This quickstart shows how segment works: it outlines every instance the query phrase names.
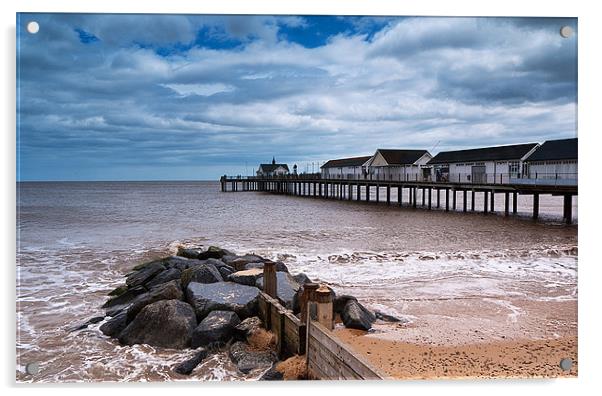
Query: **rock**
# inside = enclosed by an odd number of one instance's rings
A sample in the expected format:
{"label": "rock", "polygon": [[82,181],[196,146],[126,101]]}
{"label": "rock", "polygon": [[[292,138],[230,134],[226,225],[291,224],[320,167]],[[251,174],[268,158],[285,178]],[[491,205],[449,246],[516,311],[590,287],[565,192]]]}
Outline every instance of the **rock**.
{"label": "rock", "polygon": [[214,265],[205,263],[189,268],[182,272],[181,277],[181,284],[184,289],[192,282],[201,283],[209,283],[222,282],[223,280],[221,275]]}
{"label": "rock", "polygon": [[340,314],[342,313],[344,308],[348,301],[352,300],[357,301],[357,300],[358,299],[353,296],[349,295],[341,295],[339,296],[335,296],[333,300],[333,310],[335,314]]}
{"label": "rock", "polygon": [[203,249],[201,248],[184,248],[180,247],[177,252],[177,256],[181,256],[190,259],[197,259],[200,254],[202,253]]}
{"label": "rock", "polygon": [[284,378],[283,373],[282,373],[277,370],[276,369],[274,364],[270,369],[265,372],[258,380],[261,381],[276,381],[283,380]]}
{"label": "rock", "polygon": [[192,336],[191,346],[195,348],[199,346],[209,346],[209,345],[226,343],[232,338],[235,326],[240,323],[239,317],[233,311],[213,311],[205,318],[204,318],[194,330]]}
{"label": "rock", "polygon": [[263,324],[260,318],[256,316],[250,317],[245,319],[237,325],[235,326],[234,331],[234,337],[238,340],[242,341],[246,341],[248,337],[257,332],[261,329]]}
{"label": "rock", "polygon": [[100,322],[104,320],[104,316],[97,316],[99,317],[94,317],[83,323],[75,326],[68,330],[72,332],[85,329],[91,324],[95,324]]}
{"label": "rock", "polygon": [[200,262],[200,260],[188,259],[183,257],[175,256],[170,256],[162,260],[166,268],[169,269],[173,268],[182,271]]}
{"label": "rock", "polygon": [[363,330],[369,330],[376,319],[375,316],[364,307],[356,300],[350,299],[346,304],[343,310],[342,309],[341,317],[345,327]]}
{"label": "rock", "polygon": [[218,310],[234,311],[241,318],[245,318],[256,315],[257,310],[257,303],[259,292],[257,288],[230,282],[223,282],[207,284],[203,284],[195,282],[191,282],[186,289],[186,299],[194,308],[199,320],[205,318],[211,311]]}
{"label": "rock", "polygon": [[375,311],[374,314],[376,319],[382,320],[388,322],[406,322],[408,321],[391,315],[389,315],[379,311]]}
{"label": "rock", "polygon": [[116,337],[126,328],[127,324],[127,312],[123,311],[110,319],[104,323],[100,327],[100,331],[104,334],[111,337]]}
{"label": "rock", "polygon": [[[147,292],[147,289],[142,286],[138,286],[136,287],[130,288],[125,292],[118,296],[112,298],[103,304],[102,308],[111,308],[110,312],[116,312],[122,310],[131,304],[138,296]],[[110,314],[106,313],[110,316],[116,316]]]}
{"label": "rock", "polygon": [[[264,266],[264,262],[251,262],[244,265],[243,269],[247,270],[248,269],[263,269]],[[288,269],[285,264],[279,261],[279,262],[274,263],[276,264],[275,268],[277,273],[278,272],[288,272]]]}
{"label": "rock", "polygon": [[232,273],[227,279],[232,282],[250,286],[255,286],[256,282],[259,277],[263,276],[263,270],[258,268],[240,271]]}
{"label": "rock", "polygon": [[229,352],[229,356],[232,361],[242,373],[248,373],[252,370],[271,367],[278,359],[272,351],[259,351],[251,350],[245,343],[238,341],[231,345]]}
{"label": "rock", "polygon": [[162,300],[145,306],[130,324],[123,330],[119,336],[120,343],[128,345],[141,344],[147,344],[152,346],[176,349],[181,349],[189,347],[191,342],[192,333],[197,323],[194,309],[188,304],[179,300]]}
{"label": "rock", "polygon": [[217,267],[218,270],[223,279],[227,279],[229,275],[230,275],[235,272],[236,272],[234,268],[230,266],[224,264],[223,266],[219,267]]}
{"label": "rock", "polygon": [[[300,287],[300,286],[290,274],[286,272],[276,272],[277,282],[277,295],[278,297],[286,308],[291,309],[293,308],[293,302],[296,294]],[[256,286],[263,290],[263,277],[258,279]]]}
{"label": "rock", "polygon": [[142,285],[150,280],[159,273],[165,269],[162,259],[154,262],[149,263],[142,268],[133,272],[126,278],[126,282],[127,286],[131,288]]}
{"label": "rock", "polygon": [[226,255],[232,254],[230,252],[224,249],[215,246],[211,246],[205,251],[203,251],[198,254],[197,258],[202,260],[206,259],[211,258],[219,259]]}
{"label": "rock", "polygon": [[144,285],[149,289],[158,285],[166,283],[175,280],[180,280],[181,276],[181,270],[177,268],[170,268],[161,272],[148,282]]}
{"label": "rock", "polygon": [[183,375],[187,375],[191,374],[194,369],[207,357],[208,351],[204,348],[198,348],[197,351],[193,357],[177,365],[173,370],[178,373]]}
{"label": "rock", "polygon": [[313,281],[304,273],[300,273],[296,275],[293,275],[293,278],[298,284],[303,285],[307,283],[311,283]]}
{"label": "rock", "polygon": [[260,256],[254,255],[245,255],[243,256],[236,256],[236,258],[232,260],[224,260],[225,263],[233,267],[237,270],[244,270],[246,265],[249,263],[261,263],[266,260]]}
{"label": "rock", "polygon": [[148,292],[140,296],[131,304],[127,310],[127,323],[131,322],[142,309],[146,306],[161,300],[183,300],[183,293],[179,281],[175,280],[170,281],[170,282],[158,285],[153,288]]}
{"label": "rock", "polygon": [[125,293],[128,289],[127,285],[123,285],[119,286],[107,294],[110,296],[119,296]]}

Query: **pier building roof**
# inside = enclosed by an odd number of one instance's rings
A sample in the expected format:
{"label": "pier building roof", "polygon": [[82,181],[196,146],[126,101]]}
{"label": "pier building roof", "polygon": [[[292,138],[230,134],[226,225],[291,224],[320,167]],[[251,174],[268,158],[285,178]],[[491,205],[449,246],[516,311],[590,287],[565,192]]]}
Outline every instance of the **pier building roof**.
{"label": "pier building roof", "polygon": [[488,161],[519,160],[536,148],[539,145],[536,143],[498,146],[472,149],[440,152],[427,163],[430,165],[437,164],[463,162]]}

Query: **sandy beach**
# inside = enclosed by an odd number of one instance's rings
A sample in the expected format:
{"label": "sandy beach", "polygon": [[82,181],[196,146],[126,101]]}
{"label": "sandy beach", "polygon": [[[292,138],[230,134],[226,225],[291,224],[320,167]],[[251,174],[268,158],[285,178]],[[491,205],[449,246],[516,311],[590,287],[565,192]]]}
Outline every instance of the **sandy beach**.
{"label": "sandy beach", "polygon": [[[448,346],[418,344],[380,339],[369,335],[362,331],[349,329],[341,329],[336,332],[343,340],[365,355],[369,361],[388,375],[396,379],[479,378],[572,377],[576,377],[578,372],[577,357],[577,337],[569,337],[545,340],[521,340]],[[565,372],[559,366],[560,360],[566,357],[573,359],[573,368]]]}

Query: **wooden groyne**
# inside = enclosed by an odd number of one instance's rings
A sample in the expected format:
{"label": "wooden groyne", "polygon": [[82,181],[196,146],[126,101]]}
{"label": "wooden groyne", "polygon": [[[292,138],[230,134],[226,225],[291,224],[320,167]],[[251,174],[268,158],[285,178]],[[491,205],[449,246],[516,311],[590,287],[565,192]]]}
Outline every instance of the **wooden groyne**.
{"label": "wooden groyne", "polygon": [[297,318],[294,314],[280,303],[276,295],[277,278],[275,272],[269,265],[264,268],[264,290],[259,297],[259,316],[266,328],[276,335],[276,352],[281,360],[296,355],[305,355],[308,379],[332,380],[349,379],[386,379],[387,377],[334,335],[333,293],[331,289],[314,283],[308,283],[304,285],[300,303],[301,317]]}
{"label": "wooden groyne", "polygon": [[[462,194],[462,212],[477,211],[475,205],[477,194],[483,195],[483,214],[494,211],[496,198],[501,195],[504,202],[504,215],[517,214],[518,194],[532,196],[532,219],[538,219],[540,195],[563,196],[563,221],[569,225],[572,221],[572,197],[578,195],[578,185],[555,184],[534,180],[527,183],[482,183],[415,181],[352,180],[346,179],[322,179],[318,173],[311,175],[288,175],[276,177],[233,177],[223,176],[220,180],[221,192],[256,191],[315,198],[362,201],[376,203],[384,202],[388,205],[393,205],[390,192],[397,190],[397,205],[417,208],[421,201],[420,207],[430,210],[434,208],[441,208],[443,195],[445,211],[457,211],[457,195]],[[404,190],[408,190],[408,203],[402,200]]]}

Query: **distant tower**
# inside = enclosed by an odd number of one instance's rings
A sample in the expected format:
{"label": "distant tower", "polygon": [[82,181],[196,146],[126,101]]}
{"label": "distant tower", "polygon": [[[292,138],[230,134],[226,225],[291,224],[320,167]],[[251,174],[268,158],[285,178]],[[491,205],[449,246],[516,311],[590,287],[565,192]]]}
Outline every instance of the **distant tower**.
{"label": "distant tower", "polygon": [[297,164],[294,164],[293,169],[293,174],[297,174]]}
{"label": "distant tower", "polygon": [[275,165],[276,164],[275,157],[273,157],[272,164],[273,165]]}

